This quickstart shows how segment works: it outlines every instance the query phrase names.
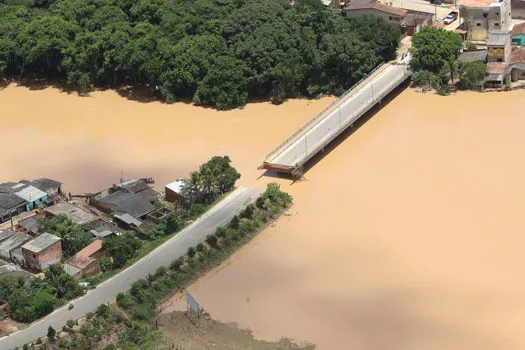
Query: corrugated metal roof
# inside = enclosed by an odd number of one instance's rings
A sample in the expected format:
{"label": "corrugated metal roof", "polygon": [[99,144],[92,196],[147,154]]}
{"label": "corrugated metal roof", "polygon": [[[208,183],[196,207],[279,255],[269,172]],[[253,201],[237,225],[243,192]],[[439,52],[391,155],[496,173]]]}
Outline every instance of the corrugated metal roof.
{"label": "corrugated metal roof", "polygon": [[180,193],[182,188],[184,184],[184,181],[180,180],[178,180],[169,184],[165,185],[165,188],[167,188],[176,193]]}
{"label": "corrugated metal roof", "polygon": [[12,250],[22,245],[31,239],[31,236],[20,232],[15,232],[6,239],[2,240],[0,243],[0,256],[5,259],[8,259]]}
{"label": "corrugated metal roof", "polygon": [[96,216],[71,204],[66,202],[62,202],[49,207],[44,210],[53,215],[60,215],[60,214],[64,215],[69,219],[75,223],[79,225],[83,225],[91,222],[96,220],[97,218]]}
{"label": "corrugated metal roof", "polygon": [[18,207],[25,204],[26,202],[25,200],[16,195],[12,193],[0,193],[0,208],[7,210]]}
{"label": "corrugated metal roof", "polygon": [[[14,193],[17,195],[17,196],[29,202],[33,202],[40,199],[44,198],[47,194],[47,193],[31,185],[26,185],[28,186],[19,191]],[[23,186],[25,185],[23,184],[18,184]],[[16,186],[15,190],[18,188]]]}
{"label": "corrugated metal roof", "polygon": [[116,218],[120,220],[129,225],[132,225],[139,226],[143,223],[141,221],[135,218],[129,214],[125,213],[120,215],[115,215],[115,219]]}
{"label": "corrugated metal roof", "polygon": [[62,239],[58,237],[49,233],[44,233],[39,236],[21,247],[32,252],[37,253],[47,248],[57,242],[61,240]]}
{"label": "corrugated metal roof", "polygon": [[47,191],[60,188],[62,183],[57,181],[45,178],[40,178],[42,179],[38,179],[31,182],[31,185],[43,191]]}

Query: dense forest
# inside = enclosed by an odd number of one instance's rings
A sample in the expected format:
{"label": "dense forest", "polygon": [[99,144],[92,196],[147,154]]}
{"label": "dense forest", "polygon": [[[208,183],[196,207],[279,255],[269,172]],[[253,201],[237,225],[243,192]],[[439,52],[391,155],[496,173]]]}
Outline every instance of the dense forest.
{"label": "dense forest", "polygon": [[340,94],[382,61],[392,57],[398,44],[400,33],[378,19],[365,17],[354,21],[345,20],[334,8],[323,6],[319,0],[297,0],[293,6],[286,0],[7,0],[0,0],[0,77],[11,79],[43,79],[66,82],[71,88],[86,92],[95,87],[146,86],[161,98],[170,103],[182,99],[193,99],[194,103],[208,105],[224,110],[242,106],[248,98],[268,98],[274,103],[280,103],[288,97],[302,96],[313,97],[323,94]]}

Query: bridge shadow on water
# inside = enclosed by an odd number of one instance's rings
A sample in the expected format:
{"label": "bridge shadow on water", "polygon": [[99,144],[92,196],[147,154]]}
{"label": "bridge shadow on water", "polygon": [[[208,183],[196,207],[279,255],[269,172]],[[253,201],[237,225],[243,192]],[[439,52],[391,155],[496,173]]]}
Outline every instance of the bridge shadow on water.
{"label": "bridge shadow on water", "polygon": [[274,171],[268,170],[261,174],[259,178],[263,177],[270,177],[288,179],[292,180],[292,185],[299,181],[309,180],[306,176],[307,172],[318,163],[332,152],[339,145],[344,142],[377,113],[406,89],[410,84],[410,79],[401,84],[390,93],[377,104],[374,106],[357,120],[353,125],[353,127],[349,127],[340,134],[314,156],[303,165],[302,172],[302,177],[294,176],[290,174],[281,173]]}

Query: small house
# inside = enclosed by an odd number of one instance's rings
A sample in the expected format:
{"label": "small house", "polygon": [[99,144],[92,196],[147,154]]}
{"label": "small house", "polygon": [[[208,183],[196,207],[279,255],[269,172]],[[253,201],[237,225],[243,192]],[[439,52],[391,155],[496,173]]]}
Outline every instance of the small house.
{"label": "small house", "polygon": [[41,178],[30,182],[31,185],[45,192],[51,197],[58,195],[62,193],[61,188],[62,183],[57,181],[45,178]]}
{"label": "small house", "polygon": [[512,24],[511,13],[511,0],[463,0],[459,7],[459,13],[467,33],[467,39],[471,41],[482,41],[487,40],[490,32],[497,31],[503,31],[510,30]]}
{"label": "small house", "polygon": [[165,185],[165,200],[169,202],[174,202],[182,199],[182,197],[181,192],[184,185],[184,181],[180,180],[177,180],[169,184]]}
{"label": "small house", "polygon": [[32,237],[24,233],[7,230],[0,230],[0,258],[5,259],[3,260],[8,260],[12,259],[13,251],[22,246],[32,238]]}
{"label": "small house", "polygon": [[401,29],[401,25],[404,19],[407,14],[407,10],[386,5],[380,3],[376,1],[368,3],[360,4],[351,4],[345,8],[346,16],[348,18],[357,18],[365,15],[369,15],[378,17],[382,18],[385,22],[389,24],[395,28]]}
{"label": "small house", "polygon": [[43,234],[23,245],[22,250],[26,265],[31,269],[38,271],[44,271],[51,265],[59,263],[62,258],[61,238],[58,237],[49,233],[43,233]]}
{"label": "small house", "polygon": [[38,222],[36,216],[32,216],[25,219],[18,221],[18,230],[22,232],[27,233],[31,235],[37,235],[39,232],[39,227]]}
{"label": "small house", "polygon": [[104,255],[102,248],[102,239],[97,239],[66,261],[64,265],[64,270],[70,275],[77,279],[80,279],[86,276],[93,276],[98,274],[101,272],[99,264]]}
{"label": "small house", "polygon": [[136,218],[129,214],[125,213],[123,214],[115,214],[114,216],[115,220],[119,226],[125,230],[131,230],[142,225],[142,221]]}
{"label": "small house", "polygon": [[512,81],[525,80],[525,48],[520,48],[520,49],[513,51],[509,63],[509,67]]}
{"label": "small house", "polygon": [[38,205],[47,201],[48,197],[47,193],[33,186],[22,183],[19,183],[12,187],[14,194],[28,202],[26,206],[27,212],[37,207]]}
{"label": "small house", "polygon": [[13,217],[25,211],[27,206],[28,202],[13,193],[0,193],[0,223],[10,220]]}
{"label": "small house", "polygon": [[508,32],[491,32],[486,42],[488,53],[487,58],[489,63],[496,62],[503,63],[508,61],[510,57],[511,49],[510,41]]}
{"label": "small house", "polygon": [[130,180],[117,185],[114,185],[107,190],[98,193],[94,196],[90,197],[89,202],[90,205],[109,214],[119,214],[126,213],[138,219],[143,218],[148,214],[154,211],[156,208],[152,203],[157,199],[158,193],[150,187],[145,179],[138,179],[136,180]]}

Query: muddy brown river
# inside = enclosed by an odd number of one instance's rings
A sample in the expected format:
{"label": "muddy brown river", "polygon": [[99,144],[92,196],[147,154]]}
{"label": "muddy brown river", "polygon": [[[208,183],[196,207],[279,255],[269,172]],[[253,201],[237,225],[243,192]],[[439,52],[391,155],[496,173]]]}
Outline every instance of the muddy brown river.
{"label": "muddy brown river", "polygon": [[332,100],[328,98],[316,101],[294,100],[277,107],[267,103],[253,103],[242,110],[219,112],[182,103],[171,105],[125,99],[112,91],[96,92],[85,98],[50,88],[38,91],[11,85],[0,91],[0,147],[3,151],[0,181],[47,176],[64,181],[67,192],[95,191],[123,177],[153,176],[161,185],[187,173],[212,155],[228,154],[242,174],[241,185],[260,186],[276,180],[295,197],[291,211],[233,256],[230,260],[191,287],[192,294],[215,319],[252,329],[257,338],[272,340],[282,336],[316,344],[318,349],[403,350],[494,350],[521,350],[525,348],[525,270],[522,251],[525,244],[525,114],[521,105],[525,91],[487,94],[465,93],[444,97],[405,90],[330,151],[307,172],[304,181],[296,182],[264,176],[256,168],[269,151]]}

